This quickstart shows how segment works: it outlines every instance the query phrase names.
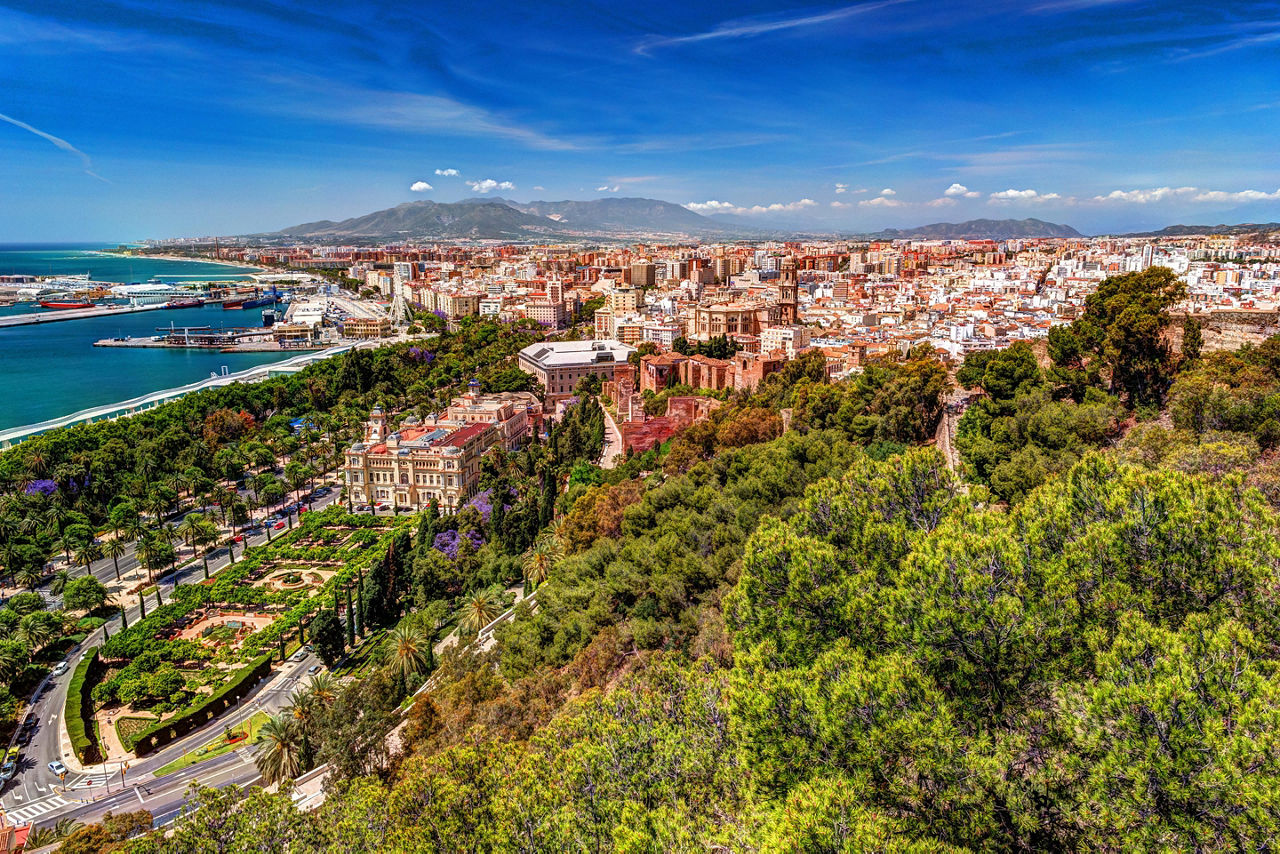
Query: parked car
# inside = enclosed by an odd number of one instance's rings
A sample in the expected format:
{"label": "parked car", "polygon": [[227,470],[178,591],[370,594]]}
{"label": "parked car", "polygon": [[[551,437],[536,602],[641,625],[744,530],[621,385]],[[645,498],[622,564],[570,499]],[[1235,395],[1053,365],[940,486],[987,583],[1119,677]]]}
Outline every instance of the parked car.
{"label": "parked car", "polygon": [[275,523],[272,527],[273,530],[280,530],[286,528],[286,522],[282,520]]}
{"label": "parked car", "polygon": [[313,665],[307,669],[307,674],[314,675],[320,672],[323,669],[321,664]]}
{"label": "parked car", "polygon": [[290,657],[290,661],[299,662],[305,659],[308,654],[307,650],[303,649],[299,649]]}
{"label": "parked car", "polygon": [[54,774],[60,777],[68,773],[68,770],[64,764],[59,760],[55,760],[48,763],[49,770]]}
{"label": "parked car", "polygon": [[370,505],[366,504],[359,504],[354,507],[355,512],[368,512],[370,509]]}
{"label": "parked car", "polygon": [[301,515],[305,513],[309,512],[309,508],[305,507],[301,507],[298,511],[298,515]]}
{"label": "parked car", "polygon": [[413,508],[406,506],[398,505],[394,508],[396,513],[402,513],[413,512]]}

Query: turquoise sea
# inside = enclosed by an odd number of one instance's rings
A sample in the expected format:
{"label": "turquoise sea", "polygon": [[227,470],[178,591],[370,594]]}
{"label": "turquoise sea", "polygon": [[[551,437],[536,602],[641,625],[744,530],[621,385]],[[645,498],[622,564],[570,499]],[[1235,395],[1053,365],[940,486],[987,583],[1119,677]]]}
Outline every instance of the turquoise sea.
{"label": "turquoise sea", "polygon": [[[194,350],[93,348],[93,341],[116,336],[149,336],[170,325],[260,326],[261,310],[231,311],[216,305],[190,309],[158,310],[108,317],[0,329],[0,429],[30,424],[81,410],[200,380],[225,366],[233,372],[282,359],[278,353],[227,354]],[[89,272],[96,282],[145,282],[155,277],[168,281],[244,278],[252,269],[239,270],[222,265],[109,256],[99,253],[105,246],[0,245],[0,273],[63,275]],[[33,304],[19,304],[10,308],[0,307],[0,316],[33,311]]]}

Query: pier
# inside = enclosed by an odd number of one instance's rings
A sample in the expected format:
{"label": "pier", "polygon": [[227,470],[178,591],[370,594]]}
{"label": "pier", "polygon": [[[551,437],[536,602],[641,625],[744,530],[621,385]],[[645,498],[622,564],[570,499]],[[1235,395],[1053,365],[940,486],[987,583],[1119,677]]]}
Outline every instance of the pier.
{"label": "pier", "polygon": [[122,402],[95,407],[57,418],[22,427],[0,430],[0,450],[8,449],[25,440],[49,431],[78,424],[119,419],[160,406],[189,394],[238,382],[257,382],[277,375],[298,372],[313,362],[338,355],[352,349],[373,349],[379,342],[370,341],[332,347],[322,351],[299,355],[281,362],[259,366],[243,371],[219,375],[194,383],[141,396]]}
{"label": "pier", "polygon": [[166,302],[157,304],[97,306],[93,308],[79,309],[52,310],[27,314],[0,317],[0,328],[20,326],[118,315],[167,308]]}

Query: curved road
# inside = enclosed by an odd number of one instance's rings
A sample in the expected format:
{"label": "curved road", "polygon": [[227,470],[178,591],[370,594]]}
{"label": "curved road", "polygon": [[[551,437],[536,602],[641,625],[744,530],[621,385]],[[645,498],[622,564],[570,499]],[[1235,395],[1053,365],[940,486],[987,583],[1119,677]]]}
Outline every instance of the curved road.
{"label": "curved road", "polygon": [[[258,776],[248,747],[156,779],[152,772],[222,732],[223,724],[240,722],[260,710],[272,713],[288,705],[292,692],[309,667],[317,662],[313,657],[287,662],[238,704],[237,709],[154,754],[131,762],[123,777],[117,763],[109,763],[106,773],[87,774],[70,771],[63,782],[47,767],[55,759],[78,769],[62,720],[68,687],[76,666],[87,649],[101,642],[100,629],[70,653],[68,670],[63,676],[46,678],[38,698],[29,708],[27,718],[36,722],[21,753],[20,766],[15,778],[0,789],[0,806],[11,823],[44,825],[68,816],[84,821],[94,820],[107,811],[148,809],[158,818],[181,807],[189,782],[197,779],[204,785],[248,784]],[[94,563],[90,571],[107,585],[115,583],[115,572],[111,559]],[[181,583],[203,581],[203,564],[197,560],[177,573]],[[209,567],[211,575],[229,565],[227,549],[221,548],[210,554]],[[340,489],[332,489],[327,495],[316,498],[312,504],[317,511],[338,500]],[[162,600],[175,588],[171,573],[159,581]],[[126,612],[131,625],[141,618],[136,599]],[[122,573],[138,565],[132,552],[120,561]],[[246,545],[261,546],[268,542],[265,533],[246,539]],[[114,632],[121,628],[118,616],[107,625]],[[154,594],[147,598],[154,608]]]}

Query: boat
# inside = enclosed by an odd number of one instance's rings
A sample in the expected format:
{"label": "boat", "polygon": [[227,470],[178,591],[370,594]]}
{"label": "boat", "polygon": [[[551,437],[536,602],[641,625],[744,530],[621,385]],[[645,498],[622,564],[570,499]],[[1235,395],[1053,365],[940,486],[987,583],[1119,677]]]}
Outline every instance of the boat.
{"label": "boat", "polygon": [[96,307],[94,303],[82,300],[76,301],[66,301],[40,300],[39,305],[44,308],[60,310],[73,309],[87,309]]}
{"label": "boat", "polygon": [[186,298],[171,301],[166,304],[166,308],[175,309],[198,307],[204,306],[204,299],[198,298]]}
{"label": "boat", "polygon": [[224,300],[222,303],[222,309],[239,309],[244,307],[245,300],[241,299],[235,299],[231,300]]}
{"label": "boat", "polygon": [[275,295],[271,295],[247,300],[243,301],[241,308],[250,309],[274,305],[276,301]]}

